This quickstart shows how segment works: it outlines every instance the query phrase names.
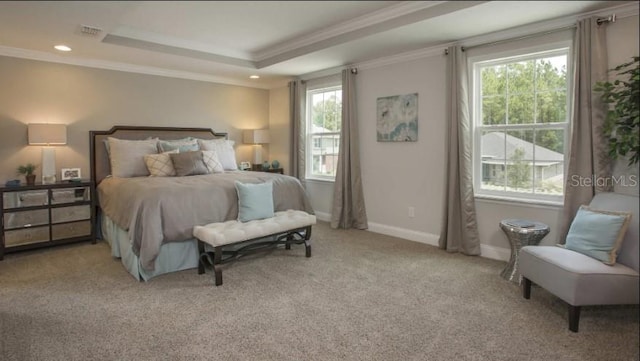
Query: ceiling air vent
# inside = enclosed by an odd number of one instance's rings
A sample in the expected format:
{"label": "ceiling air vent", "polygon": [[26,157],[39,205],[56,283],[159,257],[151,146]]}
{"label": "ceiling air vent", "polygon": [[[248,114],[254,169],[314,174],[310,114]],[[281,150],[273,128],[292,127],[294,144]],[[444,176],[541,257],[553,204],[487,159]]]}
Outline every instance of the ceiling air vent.
{"label": "ceiling air vent", "polygon": [[93,36],[97,35],[103,30],[99,28],[86,25],[80,25],[80,32],[83,34]]}

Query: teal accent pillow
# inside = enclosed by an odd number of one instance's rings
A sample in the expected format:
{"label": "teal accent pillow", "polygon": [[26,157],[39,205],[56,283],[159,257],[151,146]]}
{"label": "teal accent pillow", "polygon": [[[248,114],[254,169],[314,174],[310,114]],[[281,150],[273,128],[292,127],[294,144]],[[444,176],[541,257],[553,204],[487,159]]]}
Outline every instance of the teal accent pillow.
{"label": "teal accent pillow", "polygon": [[158,146],[159,152],[166,152],[176,150],[181,153],[191,151],[199,151],[199,146],[196,139],[185,138],[184,139],[168,141],[161,140],[158,142]]}
{"label": "teal accent pillow", "polygon": [[273,188],[273,184],[269,182],[254,184],[248,183],[246,184],[236,181],[235,184],[238,196],[238,220],[241,222],[247,222],[249,221],[274,217]]}
{"label": "teal accent pillow", "polygon": [[571,225],[566,238],[565,248],[587,255],[609,265],[614,265],[631,217],[631,213],[605,211],[592,209],[585,206],[581,206],[576,215]]}

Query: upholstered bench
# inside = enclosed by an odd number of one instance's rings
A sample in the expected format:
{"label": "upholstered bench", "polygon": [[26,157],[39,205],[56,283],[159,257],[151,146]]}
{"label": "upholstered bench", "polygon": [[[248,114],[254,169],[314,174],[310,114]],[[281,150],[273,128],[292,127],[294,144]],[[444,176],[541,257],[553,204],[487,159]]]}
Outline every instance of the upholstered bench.
{"label": "upholstered bench", "polygon": [[[198,274],[204,274],[206,263],[213,267],[215,276],[215,286],[222,285],[222,273],[220,265],[244,254],[266,248],[284,244],[286,249],[290,249],[291,244],[305,244],[305,257],[311,257],[311,247],[310,242],[311,228],[316,222],[316,217],[303,211],[293,210],[275,212],[273,217],[264,219],[241,222],[236,220],[209,224],[194,227],[193,234],[198,241],[199,259]],[[241,245],[239,248],[222,250],[224,246]],[[207,251],[205,244],[213,247],[213,252]]]}

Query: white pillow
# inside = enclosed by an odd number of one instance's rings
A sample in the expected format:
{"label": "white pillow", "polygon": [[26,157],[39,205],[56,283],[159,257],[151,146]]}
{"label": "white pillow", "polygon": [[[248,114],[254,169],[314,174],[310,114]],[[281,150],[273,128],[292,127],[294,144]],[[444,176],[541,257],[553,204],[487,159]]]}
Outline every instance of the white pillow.
{"label": "white pillow", "polygon": [[115,177],[126,177],[148,176],[149,172],[144,161],[144,155],[157,153],[157,139],[145,140],[126,140],[110,137],[108,137],[110,156],[111,174]]}
{"label": "white pillow", "polygon": [[[108,137],[107,139],[103,139],[103,140],[108,157],[110,155],[110,151]],[[148,137],[144,140],[157,140],[158,142],[159,138],[157,137]]]}
{"label": "white pillow", "polygon": [[218,139],[206,140],[198,139],[198,143],[201,150],[211,150],[216,151],[218,157],[225,171],[226,170],[237,170],[237,164],[235,154],[233,147],[235,143],[234,141],[223,139]]}
{"label": "white pillow", "polygon": [[224,168],[217,155],[216,151],[208,150],[204,150],[206,151],[202,151],[203,155],[203,159],[206,166],[210,174],[211,173],[224,173]]}
{"label": "white pillow", "polygon": [[178,149],[158,154],[150,154],[144,155],[144,160],[151,177],[152,176],[159,177],[176,176],[176,172],[171,158],[169,154],[174,153],[178,153]]}

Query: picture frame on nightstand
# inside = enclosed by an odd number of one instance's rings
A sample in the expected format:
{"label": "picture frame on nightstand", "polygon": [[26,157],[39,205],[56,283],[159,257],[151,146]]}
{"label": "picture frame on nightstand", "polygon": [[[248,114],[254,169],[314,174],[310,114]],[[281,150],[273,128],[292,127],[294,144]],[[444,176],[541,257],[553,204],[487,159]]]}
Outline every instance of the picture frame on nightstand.
{"label": "picture frame on nightstand", "polygon": [[79,168],[62,168],[61,171],[61,180],[66,181],[72,180],[76,180],[81,178],[81,169]]}

